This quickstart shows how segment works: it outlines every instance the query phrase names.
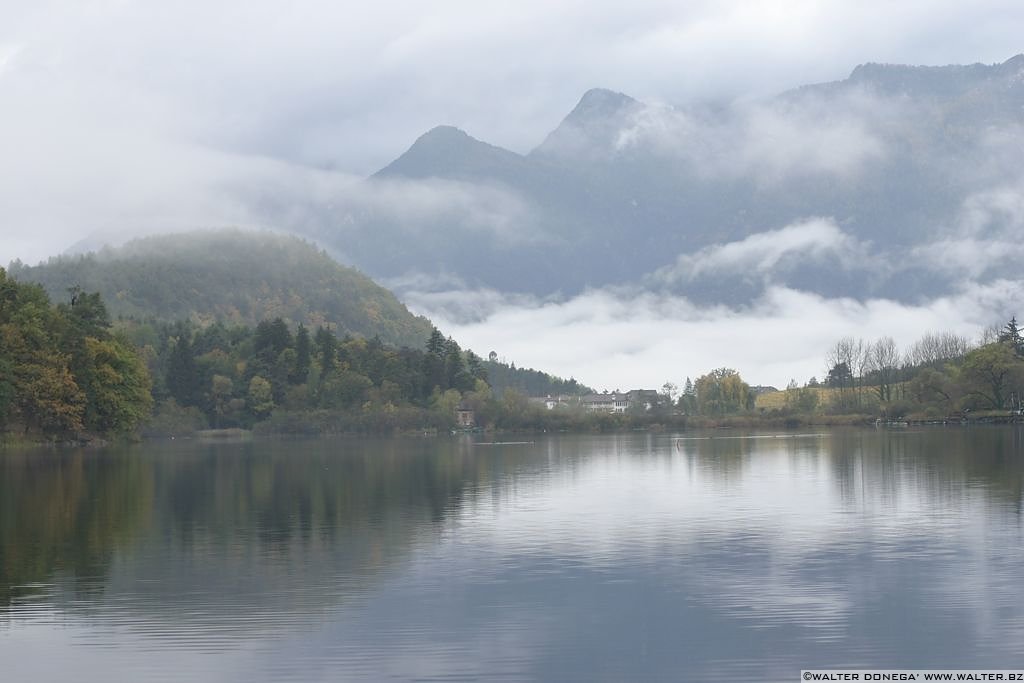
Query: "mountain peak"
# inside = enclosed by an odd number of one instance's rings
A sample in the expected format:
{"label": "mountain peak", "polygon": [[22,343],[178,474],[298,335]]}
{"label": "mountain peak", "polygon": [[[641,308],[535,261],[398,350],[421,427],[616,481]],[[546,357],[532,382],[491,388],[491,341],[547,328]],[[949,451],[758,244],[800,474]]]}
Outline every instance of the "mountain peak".
{"label": "mountain peak", "polygon": [[999,70],[1005,73],[1016,73],[1024,69],[1024,53],[1013,56],[998,66]]}
{"label": "mountain peak", "polygon": [[456,179],[464,177],[473,177],[475,173],[485,169],[503,168],[517,163],[522,157],[509,151],[478,140],[457,127],[442,124],[433,128],[420,136],[404,154],[383,169],[377,172],[376,177],[396,176],[411,177],[444,177]]}
{"label": "mountain peak", "polygon": [[613,115],[623,109],[636,104],[636,100],[629,96],[615,91],[601,88],[594,88],[585,92],[576,106],[568,116],[566,120],[577,119],[588,119],[597,116],[604,116]]}
{"label": "mountain peak", "polygon": [[622,93],[595,87],[585,92],[576,106],[530,155],[538,156],[571,157],[583,154],[589,157],[596,153],[600,156],[606,155],[614,146],[620,132],[636,109],[641,106],[638,101]]}
{"label": "mountain peak", "polygon": [[462,143],[475,140],[463,130],[454,126],[446,125],[440,125],[431,129],[419,137],[413,145],[424,143],[452,143],[450,142]]}

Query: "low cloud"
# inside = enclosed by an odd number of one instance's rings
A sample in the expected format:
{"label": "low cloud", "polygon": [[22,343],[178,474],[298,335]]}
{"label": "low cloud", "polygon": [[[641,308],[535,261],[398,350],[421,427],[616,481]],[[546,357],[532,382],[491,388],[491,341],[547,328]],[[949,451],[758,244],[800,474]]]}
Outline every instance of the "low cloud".
{"label": "low cloud", "polygon": [[[451,309],[428,298],[408,299],[414,311],[430,316],[442,329],[482,355],[494,351],[524,367],[533,367],[580,380],[600,389],[658,388],[666,381],[682,382],[720,366],[736,368],[748,382],[783,387],[793,378],[802,383],[812,376],[823,378],[826,350],[841,336],[873,338],[891,335],[903,349],[926,333],[941,330],[977,338],[986,326],[1010,317],[1024,293],[1024,282],[1003,280],[966,286],[955,294],[915,306],[884,299],[866,300],[832,299],[783,287],[770,287],[760,299],[744,307],[699,306],[684,297],[663,293],[603,289],[591,291],[563,301],[488,301],[486,318],[472,322],[451,313]],[[471,292],[450,295],[473,297]]]}
{"label": "low cloud", "polygon": [[535,208],[516,192],[496,184],[466,182],[434,178],[424,179],[373,179],[365,182],[351,183],[331,201],[333,222],[345,222],[372,215],[377,219],[400,225],[411,234],[424,230],[433,230],[438,240],[451,239],[454,233],[463,232],[471,236],[490,238],[504,245],[545,243],[551,239],[540,227]]}
{"label": "low cloud", "polygon": [[681,254],[672,266],[658,270],[651,279],[656,283],[669,284],[691,282],[705,276],[771,279],[794,267],[830,259],[843,268],[867,267],[869,246],[842,231],[832,219],[814,218],[775,230],[757,233],[739,241],[712,245],[692,254]]}
{"label": "low cloud", "polygon": [[874,164],[885,160],[889,155],[886,137],[892,133],[881,122],[893,120],[904,105],[894,100],[853,89],[835,101],[804,95],[757,103],[736,103],[726,110],[678,109],[662,104],[639,104],[633,108],[615,139],[615,149],[622,153],[636,147],[680,163],[691,173],[711,179],[751,178],[760,186],[773,186],[788,180],[824,174],[847,181],[854,180]]}
{"label": "low cloud", "polygon": [[[1024,176],[1013,183],[1004,183],[969,196],[964,202],[959,220],[957,233],[962,236],[975,237],[984,237],[999,236],[1016,237],[1024,227]],[[1020,131],[1021,139],[1024,140],[1024,131]]]}
{"label": "low cloud", "polygon": [[16,258],[32,263],[74,247],[92,249],[143,235],[227,226],[291,231],[311,236],[329,233],[345,235],[348,228],[371,219],[402,225],[405,230],[436,230],[438,239],[483,239],[505,244],[543,243],[547,238],[539,228],[532,207],[517,194],[501,186],[434,179],[418,180],[393,179],[369,181],[351,174],[169,139],[113,113],[109,119],[85,117],[72,126],[54,120],[59,114],[39,116],[14,104],[6,112],[10,125],[0,127],[0,178],[0,205],[8,232],[0,246],[0,266]]}
{"label": "low cloud", "polygon": [[956,220],[949,228],[937,230],[934,240],[911,249],[908,261],[944,275],[959,283],[994,277],[1019,277],[1020,264],[1024,262],[1024,245],[1020,240],[1024,225],[1024,177],[1013,182],[1004,182],[969,196],[964,202]]}
{"label": "low cloud", "polygon": [[[924,246],[909,254],[906,265],[871,255],[870,247],[847,234],[829,219],[816,218],[680,256],[674,265],[648,276],[642,285],[595,289],[564,299],[506,295],[491,289],[446,288],[444,281],[408,280],[399,291],[413,310],[429,317],[465,345],[484,355],[492,351],[517,363],[576,378],[599,388],[658,387],[667,380],[679,383],[721,366],[737,368],[748,382],[783,387],[793,378],[800,382],[825,375],[825,353],[842,336],[873,338],[890,335],[904,349],[928,332],[945,331],[977,339],[985,328],[1020,312],[1016,307],[1024,294],[1024,281],[999,276],[990,266],[1007,264],[1024,250],[1000,239],[966,238],[957,243],[944,239],[932,255]],[[948,294],[913,303],[880,296],[861,299],[825,296],[785,285],[787,272],[823,262],[837,268],[866,269],[899,284],[903,267],[913,267],[948,278]],[[738,305],[700,305],[681,293],[679,286],[710,275],[716,278],[742,277],[760,281],[759,296]],[[997,192],[986,196],[1001,198],[994,205],[1006,207],[1007,195]]]}

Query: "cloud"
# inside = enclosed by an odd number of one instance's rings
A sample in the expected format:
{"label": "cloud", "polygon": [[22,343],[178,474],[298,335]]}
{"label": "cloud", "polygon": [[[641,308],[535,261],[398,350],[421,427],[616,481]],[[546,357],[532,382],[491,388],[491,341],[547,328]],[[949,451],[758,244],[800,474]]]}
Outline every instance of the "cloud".
{"label": "cloud", "polygon": [[[1022,7],[1011,0],[985,0],[967,5],[916,0],[904,3],[792,2],[768,5],[750,0],[684,3],[646,0],[625,5],[607,0],[579,3],[390,0],[357,8],[324,0],[304,0],[287,13],[271,0],[185,0],[157,8],[139,0],[15,0],[4,3],[0,37],[0,100],[4,101],[2,186],[18,186],[3,195],[1,261],[50,255],[121,216],[124,223],[195,226],[270,219],[252,193],[221,194],[225,166],[272,166],[294,186],[306,177],[301,169],[366,174],[388,163],[426,129],[447,122],[504,147],[526,152],[557,124],[583,91],[596,85],[666,102],[767,95],[803,83],[842,78],[857,64],[868,60],[931,64],[1002,61],[1018,50]],[[736,162],[783,174],[806,167],[847,174],[880,153],[875,140],[857,117],[794,127],[768,110],[750,115]],[[227,184],[237,189],[247,175],[232,169]]]}
{"label": "cloud", "polygon": [[651,279],[655,283],[668,285],[693,281],[704,276],[754,278],[770,280],[789,268],[828,259],[847,269],[869,267],[868,245],[845,233],[831,219],[814,218],[775,230],[757,233],[738,241],[712,245],[692,254],[681,254],[672,266],[658,270]]}
{"label": "cloud", "polygon": [[[1001,278],[997,267],[1024,256],[1024,249],[1001,239],[970,238],[940,241],[933,254],[928,246],[915,249],[903,260],[886,261],[870,253],[870,247],[842,231],[832,220],[816,218],[679,256],[675,264],[644,279],[642,285],[593,289],[569,298],[514,296],[426,279],[406,280],[397,290],[415,312],[426,315],[461,343],[484,356],[492,350],[516,363],[575,378],[602,389],[655,388],[670,380],[678,384],[720,366],[734,367],[751,383],[779,386],[825,375],[825,354],[838,338],[849,336],[873,339],[891,335],[904,350],[928,332],[945,331],[977,339],[986,327],[1015,315],[1024,290],[1024,280]],[[940,274],[948,280],[948,294],[919,301],[901,301],[881,296],[862,299],[826,296],[785,285],[787,273],[822,262],[832,268],[861,269],[901,284],[905,267]],[[736,305],[699,305],[675,288],[705,277],[755,279],[761,284],[755,299]],[[984,193],[994,207],[1016,206],[1005,192]],[[970,201],[963,220],[976,215],[982,202],[980,197]]]}
{"label": "cloud", "polygon": [[[469,324],[486,320],[510,307],[534,308],[543,304],[545,300],[528,294],[509,294],[490,288],[468,289],[459,279],[444,275],[437,277],[416,274],[397,279],[386,280],[382,283],[396,293],[409,308],[416,310],[429,310],[450,323],[459,324]],[[437,288],[440,284],[458,282],[462,286]]]}
{"label": "cloud", "polygon": [[732,171],[774,181],[797,174],[811,176],[818,173],[826,173],[842,178],[848,178],[857,174],[870,162],[882,159],[886,156],[885,144],[866,118],[851,115],[834,118],[822,118],[816,108],[805,106],[798,107],[756,107],[747,115],[737,155],[725,157],[731,161]]}
{"label": "cloud", "polygon": [[346,191],[333,199],[341,212],[356,213],[372,212],[378,217],[398,223],[410,231],[443,228],[437,237],[442,240],[450,237],[455,230],[491,237],[504,244],[545,243],[551,239],[539,226],[534,207],[516,192],[495,184],[477,183],[431,178],[427,179],[379,179],[347,185]]}
{"label": "cloud", "polygon": [[844,335],[873,339],[891,335],[903,349],[926,333],[941,330],[976,338],[987,325],[1007,319],[1024,293],[1024,282],[1002,280],[986,284],[968,285],[952,295],[914,306],[880,298],[866,301],[832,299],[783,287],[772,287],[757,301],[744,307],[698,306],[684,297],[664,293],[599,289],[562,301],[510,301],[488,305],[489,314],[483,320],[469,321],[450,315],[444,306],[433,308],[431,299],[414,299],[413,311],[430,316],[443,330],[483,356],[493,350],[522,367],[532,367],[579,379],[599,389],[658,388],[666,381],[682,382],[720,366],[736,368],[748,382],[784,387],[792,378],[802,382],[813,376],[823,377],[826,350]]}
{"label": "cloud", "polygon": [[829,102],[807,94],[770,102],[735,103],[730,109],[678,109],[661,103],[636,105],[617,136],[615,147],[619,153],[637,148],[680,162],[692,173],[704,178],[721,179],[752,178],[761,186],[774,186],[784,181],[825,174],[849,182],[890,155],[886,139],[893,134],[882,122],[890,122],[906,104],[855,89]]}
{"label": "cloud", "polygon": [[994,277],[1019,277],[1020,265],[1024,260],[1024,246],[1020,239],[1024,226],[1024,177],[1014,181],[1001,183],[988,189],[974,193],[964,201],[958,217],[950,227],[938,230],[934,240],[911,248],[908,260],[961,282],[965,282]]}
{"label": "cloud", "polygon": [[[0,247],[0,265],[17,258],[31,263],[62,252],[85,237],[90,248],[140,235],[227,226],[280,229],[310,234],[345,230],[349,224],[371,217],[400,224],[409,229],[436,229],[441,240],[459,232],[508,244],[543,242],[547,238],[538,229],[531,207],[516,194],[502,187],[436,179],[368,181],[350,173],[312,167],[264,155],[249,154],[176,139],[135,120],[139,111],[117,111],[117,107],[82,115],[78,121],[66,120],[66,94],[42,89],[11,99],[0,127],[0,179],[0,218],[6,227]],[[13,88],[16,95],[27,83]],[[36,110],[43,98],[47,106]]]}
{"label": "cloud", "polygon": [[[957,233],[962,236],[978,237],[996,235],[1016,238],[1024,227],[1024,176],[1013,182],[1004,182],[994,187],[973,194],[965,200],[959,220]],[[1017,131],[1022,134],[1018,141],[1024,140],[1024,131]]]}

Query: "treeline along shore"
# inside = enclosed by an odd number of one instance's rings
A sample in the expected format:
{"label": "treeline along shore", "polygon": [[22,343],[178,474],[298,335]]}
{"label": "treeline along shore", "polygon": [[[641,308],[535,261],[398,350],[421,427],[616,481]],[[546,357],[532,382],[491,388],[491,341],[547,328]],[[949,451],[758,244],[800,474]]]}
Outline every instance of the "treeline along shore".
{"label": "treeline along shore", "polygon": [[214,430],[261,434],[442,433],[458,429],[506,431],[605,431],[631,429],[862,424],[911,422],[1014,421],[1020,416],[1024,385],[1024,343],[1015,318],[977,342],[949,334],[927,334],[902,353],[889,337],[871,342],[845,338],[827,352],[827,375],[777,391],[750,387],[734,369],[719,368],[684,382],[681,389],[671,382],[624,407],[608,410],[594,407],[611,403],[585,400],[594,391],[585,385],[476,355],[433,327],[422,348],[396,347],[374,338],[338,334],[325,325],[314,330],[276,318],[250,325],[122,318],[112,321],[101,295],[70,288],[66,301],[54,304],[41,286],[16,281],[0,268],[0,434],[5,442],[86,442],[116,438],[187,436]]}

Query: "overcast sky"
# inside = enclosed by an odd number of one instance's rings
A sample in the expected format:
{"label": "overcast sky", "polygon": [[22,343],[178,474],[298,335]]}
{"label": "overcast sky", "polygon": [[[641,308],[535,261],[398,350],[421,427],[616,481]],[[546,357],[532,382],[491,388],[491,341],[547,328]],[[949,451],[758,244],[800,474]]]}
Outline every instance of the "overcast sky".
{"label": "overcast sky", "polygon": [[0,0],[0,265],[18,257],[30,263],[58,253],[95,231],[123,233],[215,225],[260,223],[249,206],[239,206],[222,188],[273,183],[324,193],[386,165],[431,126],[454,124],[476,137],[523,153],[540,142],[591,86],[619,90],[646,101],[670,103],[757,98],[806,83],[842,79],[858,64],[869,61],[921,64],[998,63],[1024,50],[1024,4],[1017,0],[856,0],[755,1],[751,0],[636,0],[632,2],[524,0],[487,2],[395,0],[362,3],[321,0],[183,0],[161,3],[126,0]]}
{"label": "overcast sky", "polygon": [[[366,175],[391,161],[425,130],[442,123],[460,126],[476,137],[518,151],[527,151],[558,123],[587,88],[598,86],[619,90],[645,100],[680,104],[699,100],[758,97],[809,82],[841,79],[863,61],[936,64],[1003,61],[1023,49],[1024,5],[1017,0],[903,0],[820,0],[767,2],[750,0],[637,0],[633,2],[521,0],[496,2],[389,0],[373,3],[300,0],[288,4],[263,0],[180,0],[171,4],[121,0],[0,0],[0,217],[3,227],[0,264],[17,257],[30,262],[54,253],[96,228],[117,224],[232,220],[228,207],[182,207],[183,203],[205,204],[189,195],[223,179],[224,171],[210,170],[245,159]],[[167,196],[178,193],[172,212]]]}

